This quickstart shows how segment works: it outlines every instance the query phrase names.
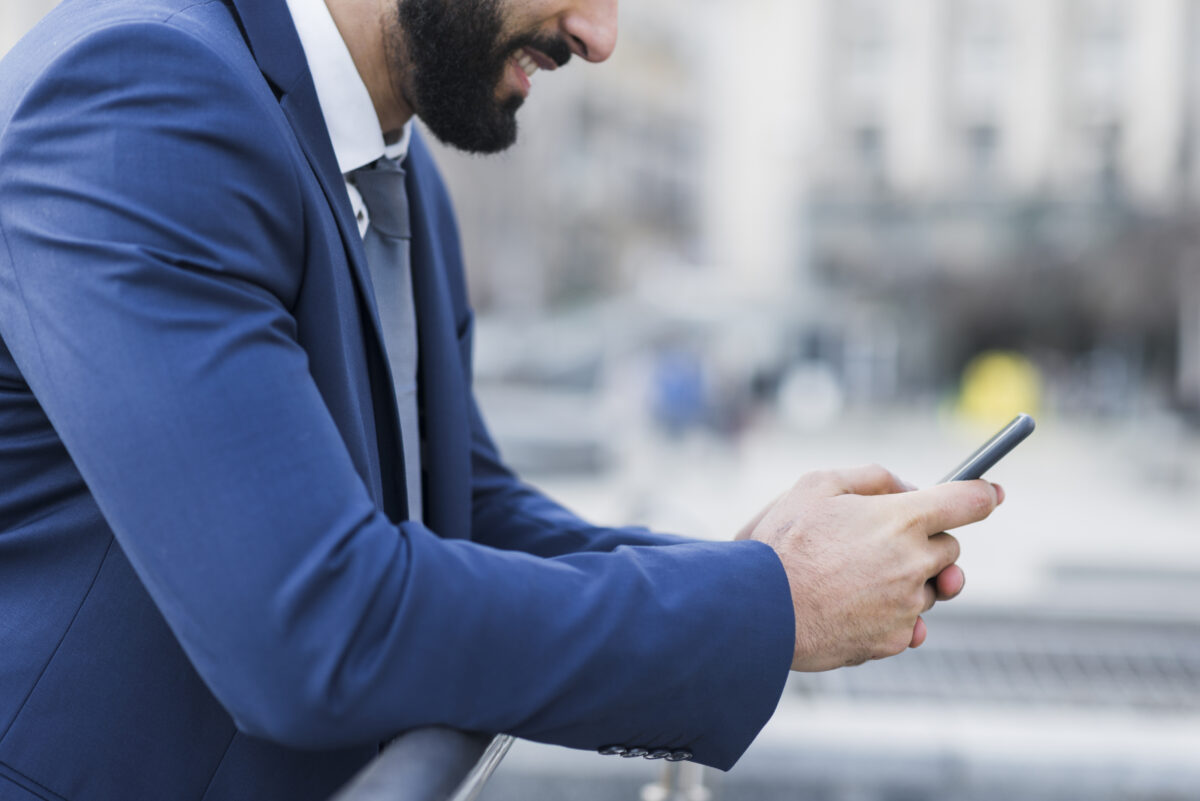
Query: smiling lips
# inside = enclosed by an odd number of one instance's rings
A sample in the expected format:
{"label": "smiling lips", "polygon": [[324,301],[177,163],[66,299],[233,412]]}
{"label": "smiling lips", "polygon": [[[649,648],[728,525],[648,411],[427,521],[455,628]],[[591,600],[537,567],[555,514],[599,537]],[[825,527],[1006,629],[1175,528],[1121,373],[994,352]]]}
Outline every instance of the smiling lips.
{"label": "smiling lips", "polygon": [[523,87],[527,93],[531,85],[530,77],[539,69],[544,69],[550,71],[557,69],[558,65],[550,58],[539,51],[528,48],[521,48],[511,59],[518,68],[518,77],[521,81]]}

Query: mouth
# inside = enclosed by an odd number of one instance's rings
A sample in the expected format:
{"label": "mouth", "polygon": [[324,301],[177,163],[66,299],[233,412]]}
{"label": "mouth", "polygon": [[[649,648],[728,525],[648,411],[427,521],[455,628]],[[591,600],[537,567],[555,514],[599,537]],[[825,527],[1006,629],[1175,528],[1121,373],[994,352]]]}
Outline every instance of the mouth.
{"label": "mouth", "polygon": [[537,50],[527,47],[523,47],[515,52],[509,59],[522,94],[527,95],[532,85],[531,78],[539,69],[550,71],[556,70],[559,66],[552,58]]}

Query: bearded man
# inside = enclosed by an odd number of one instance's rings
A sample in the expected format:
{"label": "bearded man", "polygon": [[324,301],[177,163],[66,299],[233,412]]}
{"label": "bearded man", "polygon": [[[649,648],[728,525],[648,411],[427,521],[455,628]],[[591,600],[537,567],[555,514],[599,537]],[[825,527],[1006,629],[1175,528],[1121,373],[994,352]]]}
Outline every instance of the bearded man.
{"label": "bearded man", "polygon": [[500,733],[619,755],[694,760],[728,770],[775,709],[788,669],[821,670],[897,653],[924,640],[923,610],[962,589],[957,542],[942,531],[987,517],[1001,496],[983,481],[910,492],[881,467],[811,474],[763,512],[736,541],[717,544],[585,523],[523,483],[502,464],[471,396],[471,320],[451,205],[412,118],[419,115],[438,138],[464,149],[492,153],[514,142],[517,112],[536,72],[608,57],[616,43],[616,0],[64,0],[0,65],[0,799],[325,799],[399,731],[431,725]]}

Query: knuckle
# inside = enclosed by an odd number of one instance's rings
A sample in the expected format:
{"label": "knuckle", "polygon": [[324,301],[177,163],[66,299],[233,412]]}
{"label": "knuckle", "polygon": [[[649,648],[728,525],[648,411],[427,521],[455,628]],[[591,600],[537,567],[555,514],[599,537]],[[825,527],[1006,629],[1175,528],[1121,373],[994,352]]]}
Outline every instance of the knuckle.
{"label": "knuckle", "polygon": [[831,473],[828,471],[813,471],[804,474],[799,478],[794,486],[794,490],[801,491],[814,490],[826,485],[831,481]]}
{"label": "knuckle", "polygon": [[952,535],[943,533],[938,538],[943,544],[944,553],[942,559],[946,564],[951,564],[957,561],[961,555],[961,544],[957,538]]}
{"label": "knuckle", "polygon": [[878,463],[872,463],[864,468],[868,483],[874,486],[887,487],[889,492],[895,490],[901,483],[893,472],[882,465]]}
{"label": "knuckle", "polygon": [[908,507],[903,518],[905,529],[908,533],[922,537],[927,538],[939,532],[941,527],[938,521],[944,518],[948,505],[945,499],[935,496],[930,498],[925,502]]}
{"label": "knuckle", "polygon": [[915,533],[928,534],[930,526],[929,523],[930,516],[927,511],[921,508],[912,508],[903,515],[900,520],[902,531],[909,533]]}
{"label": "knuckle", "polygon": [[887,657],[895,656],[907,650],[912,641],[912,630],[911,627],[905,630],[898,630],[888,637],[884,645],[884,655]]}

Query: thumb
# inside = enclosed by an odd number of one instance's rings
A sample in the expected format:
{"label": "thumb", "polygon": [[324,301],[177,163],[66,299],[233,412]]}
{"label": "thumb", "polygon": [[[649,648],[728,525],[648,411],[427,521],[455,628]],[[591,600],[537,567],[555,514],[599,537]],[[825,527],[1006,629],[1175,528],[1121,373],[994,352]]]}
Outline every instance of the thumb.
{"label": "thumb", "polygon": [[951,530],[982,520],[990,515],[1004,498],[996,487],[982,479],[947,483],[908,493],[887,501],[905,509],[901,515],[907,519],[918,522],[927,532],[932,533]]}

